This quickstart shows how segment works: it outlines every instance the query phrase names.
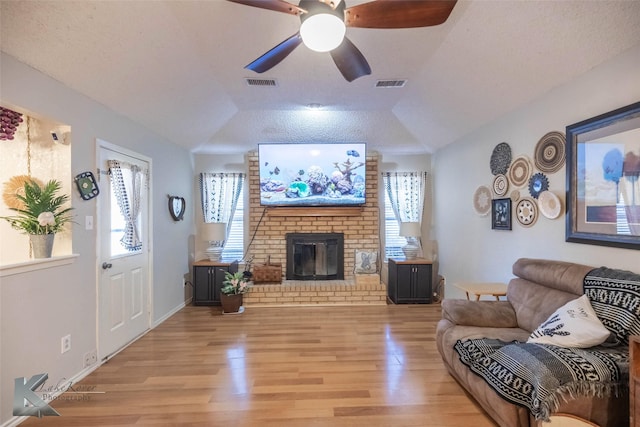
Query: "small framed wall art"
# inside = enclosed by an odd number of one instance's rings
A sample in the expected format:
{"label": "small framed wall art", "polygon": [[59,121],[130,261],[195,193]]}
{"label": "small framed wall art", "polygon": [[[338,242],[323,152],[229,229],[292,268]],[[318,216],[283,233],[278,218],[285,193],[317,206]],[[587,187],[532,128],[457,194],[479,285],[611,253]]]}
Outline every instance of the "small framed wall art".
{"label": "small framed wall art", "polygon": [[492,229],[499,230],[512,230],[512,219],[511,221],[512,213],[512,203],[511,198],[503,198],[499,199],[492,199],[492,215],[491,219]]}

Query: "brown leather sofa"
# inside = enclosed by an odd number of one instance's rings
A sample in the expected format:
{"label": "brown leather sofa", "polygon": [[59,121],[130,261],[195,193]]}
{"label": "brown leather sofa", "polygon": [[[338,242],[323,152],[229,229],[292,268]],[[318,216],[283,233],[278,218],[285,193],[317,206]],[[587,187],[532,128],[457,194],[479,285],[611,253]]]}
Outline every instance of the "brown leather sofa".
{"label": "brown leather sofa", "polygon": [[[445,299],[442,303],[442,319],[438,322],[436,337],[438,349],[449,372],[473,397],[499,426],[510,427],[531,427],[541,425],[541,421],[534,418],[526,408],[511,403],[505,400],[482,379],[461,362],[454,346],[457,341],[478,338],[492,338],[507,341],[526,341],[530,334],[556,310],[567,302],[583,295],[583,281],[586,274],[594,267],[566,262],[522,258],[513,265],[514,278],[509,283],[506,301],[471,301],[459,299]],[[564,396],[555,413],[568,413],[592,422],[601,427],[616,427],[628,425],[629,421],[628,391],[615,397],[584,397]]]}

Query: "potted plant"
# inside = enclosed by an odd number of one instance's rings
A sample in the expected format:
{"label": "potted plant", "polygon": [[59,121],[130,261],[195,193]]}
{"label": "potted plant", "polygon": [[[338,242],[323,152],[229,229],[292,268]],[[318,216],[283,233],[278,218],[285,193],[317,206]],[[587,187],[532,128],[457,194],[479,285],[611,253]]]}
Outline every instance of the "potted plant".
{"label": "potted plant", "polygon": [[249,291],[251,286],[248,277],[241,271],[233,273],[229,272],[225,272],[225,278],[222,284],[220,299],[223,310],[223,313],[240,313],[244,310],[242,308],[243,300],[243,294]]}
{"label": "potted plant", "polygon": [[47,258],[51,256],[55,233],[61,231],[65,224],[73,219],[69,212],[74,208],[62,206],[69,201],[69,194],[57,195],[62,186],[58,180],[51,180],[42,186],[35,179],[26,179],[23,188],[14,195],[17,200],[16,206],[10,207],[11,210],[17,212],[15,216],[1,217],[10,223],[11,227],[29,235],[35,258]]}

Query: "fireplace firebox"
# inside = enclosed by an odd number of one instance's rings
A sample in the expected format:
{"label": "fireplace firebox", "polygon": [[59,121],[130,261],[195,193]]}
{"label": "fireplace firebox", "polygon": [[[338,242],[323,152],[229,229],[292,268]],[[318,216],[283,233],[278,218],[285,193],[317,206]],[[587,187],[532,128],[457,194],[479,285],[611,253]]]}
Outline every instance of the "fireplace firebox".
{"label": "fireplace firebox", "polygon": [[340,233],[286,233],[286,280],[344,280],[344,235]]}

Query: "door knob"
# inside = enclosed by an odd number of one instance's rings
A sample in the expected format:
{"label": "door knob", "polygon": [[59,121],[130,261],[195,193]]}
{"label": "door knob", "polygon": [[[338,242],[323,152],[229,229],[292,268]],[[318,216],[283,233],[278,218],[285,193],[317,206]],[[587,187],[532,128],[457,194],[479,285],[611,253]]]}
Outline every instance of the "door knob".
{"label": "door knob", "polygon": [[102,267],[102,268],[106,270],[107,269],[111,268],[112,267],[112,263],[103,262]]}

